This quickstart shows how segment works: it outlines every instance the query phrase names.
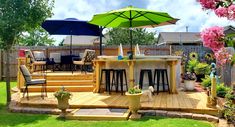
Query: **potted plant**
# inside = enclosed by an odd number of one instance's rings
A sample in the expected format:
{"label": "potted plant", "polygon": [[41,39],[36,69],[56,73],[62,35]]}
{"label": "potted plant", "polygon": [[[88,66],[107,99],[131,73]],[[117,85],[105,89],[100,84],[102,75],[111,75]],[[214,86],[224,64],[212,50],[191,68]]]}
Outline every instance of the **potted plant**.
{"label": "potted plant", "polygon": [[59,91],[55,92],[54,95],[57,99],[58,101],[58,107],[62,112],[60,116],[61,117],[65,117],[66,113],[66,109],[69,108],[69,99],[71,98],[72,94],[68,91],[65,90],[63,86]]}
{"label": "potted plant", "polygon": [[140,90],[138,86],[136,86],[134,87],[129,89],[127,93],[126,91],[126,95],[128,98],[129,106],[129,110],[130,110],[132,114],[137,115],[137,111],[139,110],[140,106],[140,98],[142,94],[141,88]]}
{"label": "potted plant", "polygon": [[190,72],[194,73],[194,69],[198,63],[199,63],[197,59],[191,59],[193,60],[189,60],[187,63],[187,71]]}
{"label": "potted plant", "polygon": [[195,74],[190,72],[186,72],[183,77],[184,81],[184,85],[186,90],[194,90],[195,85],[196,75]]}
{"label": "potted plant", "polygon": [[194,68],[194,72],[195,72],[197,77],[197,81],[201,82],[203,80],[201,79],[205,77],[205,75],[209,75],[211,71],[211,68],[209,64],[205,63],[198,63]]}

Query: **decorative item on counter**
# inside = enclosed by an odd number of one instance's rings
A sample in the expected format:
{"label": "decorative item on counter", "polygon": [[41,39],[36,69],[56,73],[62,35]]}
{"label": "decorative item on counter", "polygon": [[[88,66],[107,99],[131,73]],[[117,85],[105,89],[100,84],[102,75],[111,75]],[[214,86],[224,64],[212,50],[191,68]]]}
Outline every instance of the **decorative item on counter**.
{"label": "decorative item on counter", "polygon": [[137,56],[141,55],[140,51],[139,46],[140,45],[136,44],[135,48],[134,52],[135,50],[135,56]]}

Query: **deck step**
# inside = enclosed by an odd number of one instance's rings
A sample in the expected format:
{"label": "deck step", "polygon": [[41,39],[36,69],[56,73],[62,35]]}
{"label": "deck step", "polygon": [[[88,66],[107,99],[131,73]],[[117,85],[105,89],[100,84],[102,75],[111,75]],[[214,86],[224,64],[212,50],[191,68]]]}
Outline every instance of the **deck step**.
{"label": "deck step", "polygon": [[[49,80],[93,80],[94,76],[93,74],[77,74],[63,75],[54,75],[50,74],[52,75],[47,74],[46,79]],[[39,74],[34,74],[33,73],[32,78],[36,79],[39,78],[46,78],[41,75]]]}
{"label": "deck step", "polygon": [[128,119],[130,115],[130,111],[127,109],[113,109],[101,108],[97,108],[95,109],[77,109],[72,112],[66,116],[67,119],[78,120],[128,120]]}
{"label": "deck step", "polygon": [[[93,85],[88,85],[90,86],[86,85],[88,86],[64,86],[65,89],[71,92],[92,92],[93,90]],[[40,92],[42,87],[40,86],[29,86],[28,88],[29,92]],[[61,89],[61,86],[47,86],[47,92],[53,92],[57,91]],[[26,87],[21,87],[21,91],[24,91],[22,90]]]}
{"label": "deck step", "polygon": [[47,86],[81,86],[94,85],[94,84],[93,80],[47,80]]}

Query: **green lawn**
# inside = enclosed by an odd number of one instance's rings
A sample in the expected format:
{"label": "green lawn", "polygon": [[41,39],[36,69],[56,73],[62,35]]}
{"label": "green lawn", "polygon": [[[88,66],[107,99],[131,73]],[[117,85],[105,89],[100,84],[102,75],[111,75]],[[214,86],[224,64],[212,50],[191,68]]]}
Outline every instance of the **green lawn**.
{"label": "green lawn", "polygon": [[[68,120],[64,121],[64,120],[57,119],[57,117],[52,115],[36,115],[32,114],[14,113],[10,113],[6,111],[5,102],[6,101],[5,82],[0,82],[0,127],[5,126],[27,127],[52,127],[50,126],[57,127],[88,127],[146,127],[198,127],[213,127],[213,125],[207,122],[193,120],[187,119],[172,118],[154,117],[145,117],[140,120],[136,121],[84,121]],[[14,86],[17,84],[13,81],[12,86]]]}

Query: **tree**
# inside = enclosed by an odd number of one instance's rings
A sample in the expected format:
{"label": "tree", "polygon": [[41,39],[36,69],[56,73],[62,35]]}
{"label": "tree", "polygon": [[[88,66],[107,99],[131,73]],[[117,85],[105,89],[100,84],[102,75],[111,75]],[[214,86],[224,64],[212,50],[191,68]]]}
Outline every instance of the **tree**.
{"label": "tree", "polygon": [[[110,45],[119,45],[121,43],[125,45],[126,44],[130,45],[130,40],[129,29],[115,28],[114,28],[109,31],[108,32],[107,34],[109,38],[108,37],[107,44]],[[133,39],[133,44],[146,45],[150,45],[154,43],[154,37],[155,33],[151,32],[147,32],[146,29],[136,28],[135,30],[134,28],[132,33]]]}
{"label": "tree", "polygon": [[28,46],[48,46],[46,45],[50,46],[54,44],[55,40],[51,38],[49,38],[49,34],[42,28],[40,27],[35,28],[37,29],[33,29],[25,33],[22,33],[20,36],[19,41],[19,45]]}
{"label": "tree", "polygon": [[10,75],[9,58],[9,54],[12,47],[17,41],[22,32],[29,31],[37,27],[48,17],[52,16],[52,9],[54,4],[54,0],[0,0],[0,37],[2,41],[0,43],[0,48],[4,50],[6,53],[6,66],[5,70],[6,78],[7,103],[8,105],[11,100],[10,89]]}

